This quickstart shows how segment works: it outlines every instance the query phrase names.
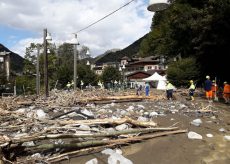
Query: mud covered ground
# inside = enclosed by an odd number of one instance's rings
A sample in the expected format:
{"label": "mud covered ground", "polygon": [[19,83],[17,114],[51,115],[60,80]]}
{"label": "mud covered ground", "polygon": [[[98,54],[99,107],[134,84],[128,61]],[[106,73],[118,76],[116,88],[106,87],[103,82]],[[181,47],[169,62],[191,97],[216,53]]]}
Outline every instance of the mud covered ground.
{"label": "mud covered ground", "polygon": [[[108,110],[125,109],[132,105],[135,110],[145,110],[142,112],[155,112],[159,113],[151,119],[157,123],[161,127],[168,127],[173,125],[178,127],[181,129],[186,129],[189,131],[193,131],[203,136],[203,140],[196,140],[188,139],[187,133],[173,135],[161,137],[143,141],[142,142],[130,144],[126,146],[119,147],[122,151],[122,155],[130,160],[135,164],[230,164],[230,142],[223,137],[230,134],[230,106],[220,102],[208,102],[204,97],[196,97],[195,101],[188,101],[186,97],[180,97],[176,96],[176,100],[170,101],[166,100],[134,102],[126,103],[117,103],[110,106]],[[97,158],[99,164],[108,163],[108,157],[99,153],[92,154],[85,156],[78,157],[65,161],[59,162],[62,164],[84,164],[88,161],[94,158]],[[200,126],[195,126],[191,124],[192,120],[200,118],[202,122]],[[213,112],[199,112],[201,108],[206,110],[210,110]],[[212,138],[207,137],[206,134],[213,134]],[[142,109],[135,108],[139,105],[143,106]],[[103,109],[105,105],[98,105]],[[158,94],[164,94],[163,92]]]}

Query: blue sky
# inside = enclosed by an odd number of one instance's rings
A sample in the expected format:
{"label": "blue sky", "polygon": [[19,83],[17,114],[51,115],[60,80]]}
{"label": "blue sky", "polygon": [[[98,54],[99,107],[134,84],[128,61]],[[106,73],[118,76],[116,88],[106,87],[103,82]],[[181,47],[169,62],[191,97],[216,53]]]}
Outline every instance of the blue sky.
{"label": "blue sky", "polygon": [[[53,37],[53,42],[58,45],[70,41],[73,37],[72,33],[76,32],[101,18],[129,2],[131,0],[86,0],[82,1],[78,0],[42,0],[38,1],[24,0],[0,0],[0,43],[4,45],[12,51],[17,53],[22,56],[24,55],[26,47],[32,42],[37,43],[42,43],[43,29],[46,27]],[[116,48],[121,49],[129,45],[150,31],[150,27],[152,19],[153,13],[147,11],[148,0],[135,0],[127,6],[93,26],[83,31],[78,34],[78,39],[82,46],[83,45],[89,47],[92,56],[96,56],[101,54],[108,50]]]}
{"label": "blue sky", "polygon": [[27,38],[32,36],[36,36],[35,33],[27,30],[20,29],[16,29],[12,27],[7,27],[7,26],[3,24],[2,26],[0,23],[0,32],[1,36],[0,39],[0,43],[4,44],[7,47],[11,47],[22,39]]}

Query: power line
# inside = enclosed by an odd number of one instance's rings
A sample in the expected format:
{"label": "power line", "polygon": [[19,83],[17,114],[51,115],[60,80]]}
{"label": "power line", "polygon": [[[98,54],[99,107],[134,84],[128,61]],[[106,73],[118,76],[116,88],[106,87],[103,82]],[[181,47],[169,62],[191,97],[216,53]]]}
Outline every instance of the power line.
{"label": "power line", "polygon": [[92,23],[84,28],[83,28],[80,30],[75,33],[78,33],[85,30],[99,22],[113,14],[118,11],[127,6],[134,1],[136,0],[132,0],[130,1],[119,8],[110,13],[96,21]]}

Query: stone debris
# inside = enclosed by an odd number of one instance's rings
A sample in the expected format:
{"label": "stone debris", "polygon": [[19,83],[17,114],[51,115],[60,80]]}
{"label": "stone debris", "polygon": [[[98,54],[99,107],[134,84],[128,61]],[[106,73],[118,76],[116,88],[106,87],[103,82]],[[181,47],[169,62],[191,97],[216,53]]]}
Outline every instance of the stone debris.
{"label": "stone debris", "polygon": [[224,138],[225,140],[230,141],[230,136],[229,135],[225,135]]}
{"label": "stone debris", "polygon": [[196,139],[201,140],[204,138],[199,134],[195,132],[191,131],[188,133],[188,138],[191,139]]}
{"label": "stone debris", "polygon": [[192,121],[191,124],[195,126],[200,126],[202,124],[202,120],[200,119],[196,119]]}
{"label": "stone debris", "polygon": [[[149,97],[141,96],[124,92],[115,92],[104,90],[95,90],[88,92],[75,92],[59,91],[55,90],[50,93],[50,97],[46,100],[41,97],[15,97],[0,99],[0,132],[0,147],[4,150],[9,149],[11,145],[19,149],[24,149],[25,154],[27,161],[18,151],[5,151],[6,155],[18,160],[17,162],[26,163],[32,162],[36,160],[41,162],[58,162],[59,160],[68,159],[73,155],[80,154],[85,154],[114,146],[117,144],[120,145],[142,140],[157,136],[181,133],[187,132],[187,130],[178,130],[173,121],[177,120],[173,116],[193,117],[197,118],[192,121],[191,124],[198,127],[202,124],[201,118],[211,118],[210,124],[218,122],[217,110],[211,107],[210,104],[206,107],[202,104],[189,102],[181,99],[172,101],[167,101],[164,96],[158,95]],[[126,164],[131,164],[132,162],[121,155],[121,152],[110,149],[102,152],[110,156],[107,162],[118,162]],[[154,120],[158,118],[163,118],[168,115],[170,115],[169,119],[173,125],[165,128],[156,127],[157,125]],[[187,134],[189,139],[204,139],[200,134],[191,131]],[[97,159],[92,159],[86,163],[88,164],[98,163]],[[73,154],[67,149],[77,149]],[[220,128],[219,132],[226,132],[225,128]],[[152,136],[145,136],[146,133],[153,133]],[[207,137],[213,137],[213,134],[206,134]],[[224,138],[228,140],[229,135]],[[66,151],[66,154],[61,153]],[[78,145],[79,142],[83,144]],[[80,147],[84,145],[87,147]]]}
{"label": "stone debris", "polygon": [[208,138],[212,138],[213,136],[213,134],[206,134],[206,135]]}
{"label": "stone debris", "polygon": [[115,151],[111,149],[105,149],[107,150],[103,150],[102,153],[103,154],[109,155],[108,160],[108,164],[118,164],[116,163],[123,164],[133,164],[133,162],[126,158],[116,151]]}
{"label": "stone debris", "polygon": [[220,128],[219,130],[220,132],[224,132],[227,131],[223,128]]}
{"label": "stone debris", "polygon": [[95,159],[92,159],[86,162],[85,164],[98,164],[98,162],[97,158],[93,158]]}

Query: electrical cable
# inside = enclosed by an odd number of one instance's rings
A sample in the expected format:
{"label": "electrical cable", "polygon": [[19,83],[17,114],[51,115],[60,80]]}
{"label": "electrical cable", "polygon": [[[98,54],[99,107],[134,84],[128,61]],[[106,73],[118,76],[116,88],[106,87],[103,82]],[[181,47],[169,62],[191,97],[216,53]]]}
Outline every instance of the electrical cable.
{"label": "electrical cable", "polygon": [[117,9],[103,17],[96,21],[85,27],[81,29],[74,34],[76,34],[87,29],[92,26],[106,18],[118,11],[127,6],[134,1],[136,0],[132,0],[130,1]]}

